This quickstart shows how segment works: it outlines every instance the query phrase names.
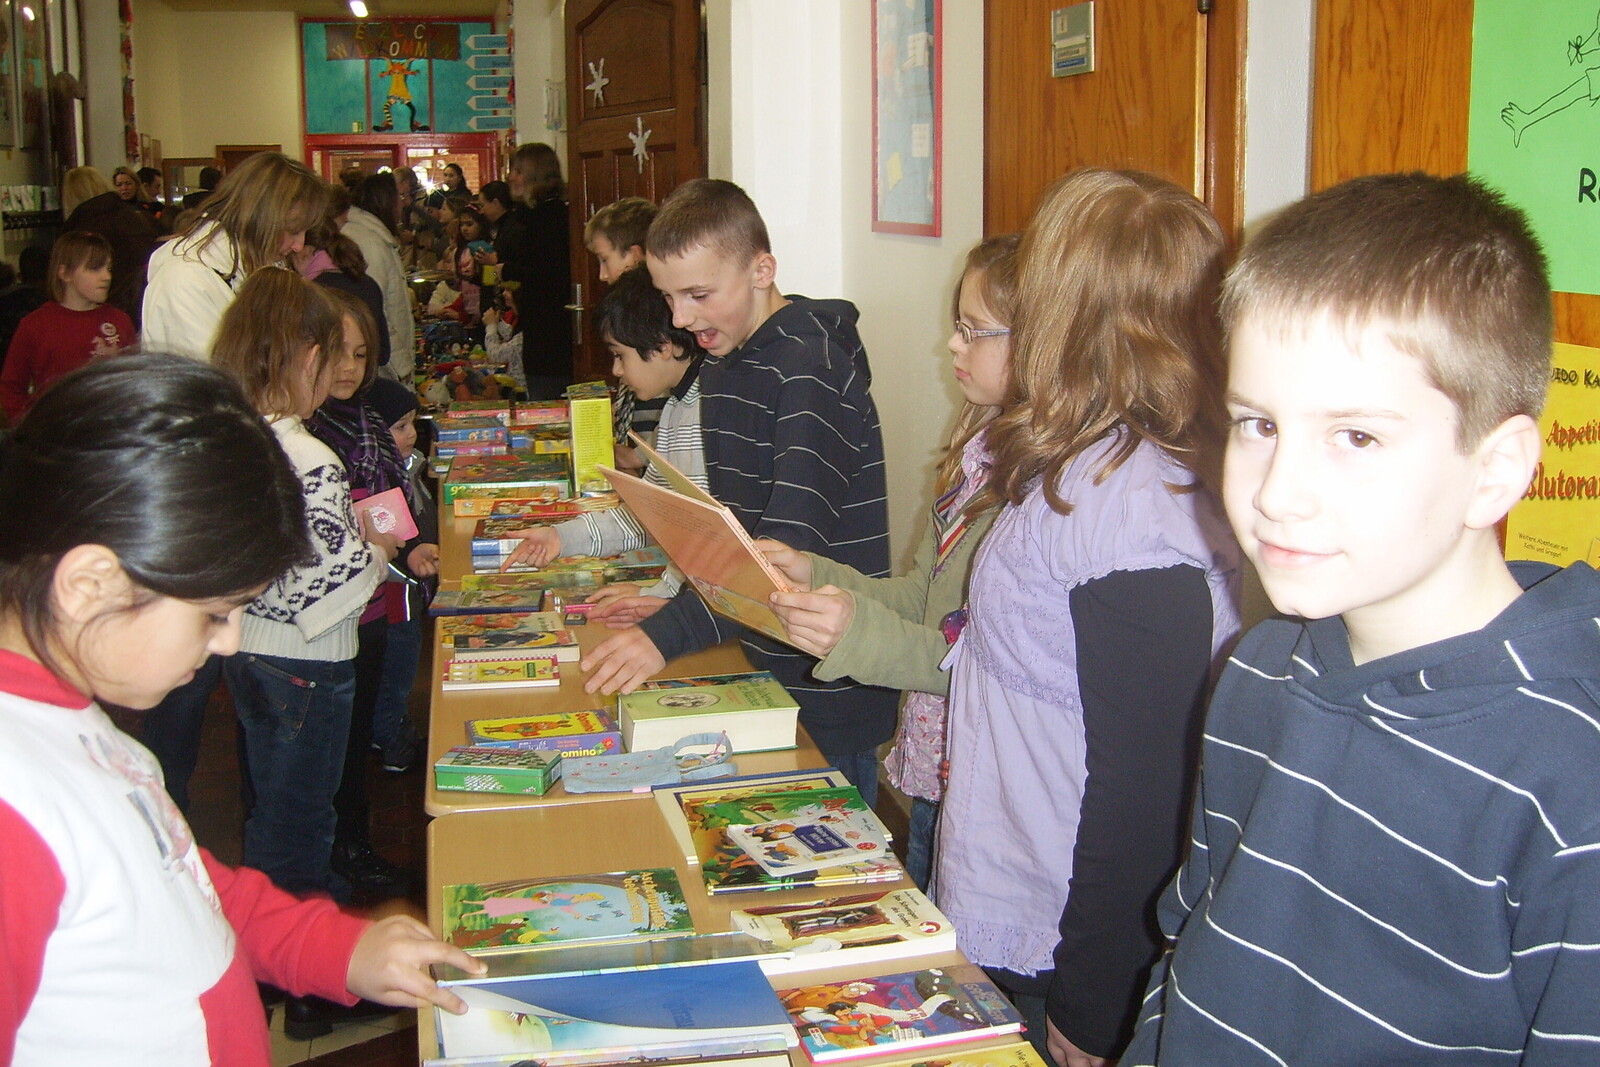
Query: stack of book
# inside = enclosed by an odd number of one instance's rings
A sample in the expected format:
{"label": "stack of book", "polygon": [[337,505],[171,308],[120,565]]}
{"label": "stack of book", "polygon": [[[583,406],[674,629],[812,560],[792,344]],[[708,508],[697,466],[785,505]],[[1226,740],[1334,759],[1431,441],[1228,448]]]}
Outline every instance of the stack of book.
{"label": "stack of book", "polygon": [[508,429],[500,419],[489,416],[442,416],[435,419],[436,441],[435,455],[442,459],[463,455],[490,455],[505,454],[508,450]]}
{"label": "stack of book", "polygon": [[532,658],[553,659],[568,662],[579,659],[579,647],[574,632],[562,625],[563,617],[555,612],[510,611],[475,615],[442,615],[436,626],[441,645],[453,659],[501,659]]}
{"label": "stack of book", "polygon": [[445,417],[489,417],[497,419],[502,425],[509,425],[511,418],[511,403],[504,399],[489,399],[487,400],[451,401],[448,405]]}
{"label": "stack of book", "polygon": [[488,495],[501,490],[474,489],[461,492],[451,504],[456,517],[471,517],[522,518],[531,524],[537,522],[552,523],[575,517],[583,513],[603,510],[619,506],[620,501],[613,493],[563,499],[556,490],[547,487],[534,490],[503,490],[517,495],[507,496]]}
{"label": "stack of book", "polygon": [[[688,863],[698,866],[707,888],[712,894],[817,887],[830,888],[896,881],[904,876],[904,869],[887,847],[890,834],[839,771],[826,770],[788,774],[759,775],[713,782],[660,787],[654,791],[657,802]],[[845,829],[841,836],[868,834],[850,838],[856,858],[815,867],[805,863],[762,863],[763,845],[792,841],[795,830],[817,826]],[[734,830],[751,841],[751,850],[736,842]],[[762,828],[752,833],[743,832],[750,827]]]}
{"label": "stack of book", "polygon": [[570,417],[566,402],[559,400],[533,401],[518,403],[513,408],[511,422],[514,427],[525,427],[568,422]]}
{"label": "stack of book", "polygon": [[522,490],[547,487],[556,489],[561,496],[571,496],[571,478],[567,457],[560,455],[533,455],[521,453],[502,455],[456,456],[451,461],[443,482],[444,503],[452,503],[458,495],[469,489]]}

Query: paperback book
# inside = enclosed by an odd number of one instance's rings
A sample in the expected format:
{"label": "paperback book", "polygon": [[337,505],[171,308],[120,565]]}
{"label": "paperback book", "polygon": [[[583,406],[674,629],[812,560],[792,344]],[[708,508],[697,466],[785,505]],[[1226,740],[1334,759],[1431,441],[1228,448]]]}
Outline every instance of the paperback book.
{"label": "paperback book", "polygon": [[735,799],[743,796],[795,789],[815,789],[841,787],[850,784],[841,772],[831,769],[751,774],[705,782],[693,782],[655,787],[652,791],[656,803],[686,862],[696,866],[700,861],[700,853],[709,846],[709,834],[700,826],[691,824],[687,813],[689,806],[709,802]]}
{"label": "paperback book", "polygon": [[827,870],[864,859],[890,855],[887,841],[874,825],[875,817],[838,812],[828,812],[814,816],[785,818],[756,824],[732,823],[727,828],[729,840],[740,847],[769,874],[779,877]]}
{"label": "paperback book", "polygon": [[473,954],[542,946],[693,933],[693,925],[677,874],[670,868],[646,869],[476,884],[446,885],[443,890],[442,939]]}
{"label": "paperback book", "polygon": [[353,501],[352,506],[358,515],[365,514],[373,530],[380,533],[391,534],[405,542],[417,535],[418,529],[405,498],[403,488],[397,487]]}
{"label": "paperback book", "polygon": [[919,890],[903,889],[740,909],[730,912],[732,928],[760,939],[782,955],[763,962],[768,974],[782,974],[824,967],[864,967],[917,955],[956,950],[953,924]]}
{"label": "paperback book", "polygon": [[597,942],[562,943],[477,954],[477,959],[487,967],[484,975],[472,974],[445,963],[434,964],[431,971],[440,986],[470,985],[480,987],[496,983],[536,977],[548,977],[688,966],[733,959],[766,961],[773,946],[739,930],[706,934],[671,933]]}
{"label": "paperback book", "polygon": [[494,513],[493,508],[502,501],[512,501],[520,509],[506,514],[523,514],[521,507],[548,506],[560,501],[563,495],[559,489],[548,486],[535,488],[485,485],[460,489],[452,503],[452,512],[457,517],[486,517]]}
{"label": "paperback book", "polygon": [[555,488],[563,495],[570,495],[570,477],[565,456],[537,456],[526,454],[503,455],[459,456],[454,458],[444,480],[443,490],[445,503],[451,503],[464,488],[489,485],[514,488],[547,487]]}
{"label": "paperback book", "polygon": [[438,590],[429,606],[429,614],[447,616],[516,613],[536,613],[542,610],[546,590],[544,586],[535,584],[524,588],[484,590]]}
{"label": "paperback book", "polygon": [[544,795],[561,776],[562,754],[550,750],[471,746],[457,746],[448,750],[434,765],[435,785],[438,790],[529,795]]}
{"label": "paperback book", "polygon": [[553,687],[559,685],[560,677],[557,661],[552,657],[538,657],[530,659],[468,659],[452,658],[445,666],[440,687],[445,692],[480,691],[496,689]]}
{"label": "paperback book", "polygon": [[621,736],[612,717],[603,711],[580,710],[472,720],[466,723],[468,745],[475,746],[555,750],[563,755],[600,755],[623,751]]}
{"label": "paperback book", "polygon": [[1022,1031],[1022,1017],[977,965],[969,963],[783,990],[778,994],[794,1022],[803,1049],[814,1063],[830,1063],[898,1050],[956,1043]]}
{"label": "paperback book", "polygon": [[515,517],[492,517],[478,520],[470,542],[470,550],[473,555],[498,555],[512,552],[526,543],[522,537],[513,536],[519,531],[527,530],[533,524],[528,520]]}
{"label": "paperback book", "polygon": [[472,415],[446,416],[438,417],[434,421],[436,440],[442,443],[477,442],[490,442],[504,444],[507,439],[507,426],[497,417]]}
{"label": "paperback book", "polygon": [[798,704],[770,672],[752,672],[743,674],[660,680],[618,698],[618,718],[630,751],[667,746],[691,733],[726,733],[736,753],[792,748],[796,745]]}
{"label": "paperback book", "polygon": [[552,1067],[576,1064],[702,1060],[783,1051],[796,1041],[790,1019],[755,960],[737,959],[655,970],[540,977],[480,985],[462,983],[451,987],[470,1007],[463,1017],[436,1010],[440,1055],[449,1058],[511,1054]]}

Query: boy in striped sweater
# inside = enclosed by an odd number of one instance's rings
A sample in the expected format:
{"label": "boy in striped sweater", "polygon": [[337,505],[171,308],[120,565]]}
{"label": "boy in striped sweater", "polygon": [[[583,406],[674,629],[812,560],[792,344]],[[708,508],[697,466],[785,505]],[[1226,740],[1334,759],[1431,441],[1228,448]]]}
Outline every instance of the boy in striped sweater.
{"label": "boy in striped sweater", "polygon": [[1600,1054],[1600,579],[1587,565],[1506,564],[1495,527],[1528,486],[1540,456],[1539,414],[1550,369],[1551,305],[1543,255],[1522,214],[1474,179],[1416,174],[1360,177],[1293,205],[1249,243],[1227,281],[1222,311],[1230,342],[1230,417],[1223,495],[1233,527],[1282,618],[1261,624],[1244,638],[1221,677],[1206,728],[1190,855],[1162,902],[1160,921],[1176,944],[1157,970],[1125,1065],[1593,1064]]}

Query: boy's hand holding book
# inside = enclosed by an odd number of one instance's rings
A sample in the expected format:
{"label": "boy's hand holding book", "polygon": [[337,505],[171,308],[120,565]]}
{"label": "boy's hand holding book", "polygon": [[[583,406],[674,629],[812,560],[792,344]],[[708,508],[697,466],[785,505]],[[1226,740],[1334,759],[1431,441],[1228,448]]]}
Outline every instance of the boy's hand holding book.
{"label": "boy's hand holding book", "polygon": [[589,676],[585,683],[585,692],[606,694],[630,693],[646,680],[664,668],[667,662],[657,647],[644,631],[636,627],[629,627],[614,634],[582,658],[580,668]]}
{"label": "boy's hand holding book", "polygon": [[404,1008],[421,1008],[433,1003],[457,1015],[466,1013],[467,1005],[453,992],[438,987],[427,971],[432,964],[444,963],[476,975],[486,974],[487,966],[458,948],[438,940],[423,923],[408,915],[393,915],[375,922],[358,940],[347,970],[346,983],[350,992],[367,1000]]}
{"label": "boy's hand holding book", "polygon": [[523,543],[510,553],[499,569],[503,572],[517,565],[526,565],[538,568],[559,555],[561,546],[559,533],[552,526],[541,525],[508,532],[508,536],[522,539]]}
{"label": "boy's hand holding book", "polygon": [[758,537],[754,542],[755,547],[766,557],[767,561],[781,573],[791,587],[798,591],[810,591],[813,574],[812,560],[805,552],[794,549],[776,540]]}

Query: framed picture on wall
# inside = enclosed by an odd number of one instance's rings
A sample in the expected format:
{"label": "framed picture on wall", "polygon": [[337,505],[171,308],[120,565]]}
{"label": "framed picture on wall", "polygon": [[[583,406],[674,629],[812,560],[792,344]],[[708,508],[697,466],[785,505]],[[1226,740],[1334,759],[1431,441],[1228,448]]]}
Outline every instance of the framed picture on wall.
{"label": "framed picture on wall", "polygon": [[931,236],[940,235],[941,185],[941,0],[872,0],[873,112],[873,231]]}
{"label": "framed picture on wall", "polygon": [[42,143],[45,135],[47,96],[47,46],[45,13],[39,0],[14,0],[13,37],[17,90],[15,146],[24,149],[36,147]]}

